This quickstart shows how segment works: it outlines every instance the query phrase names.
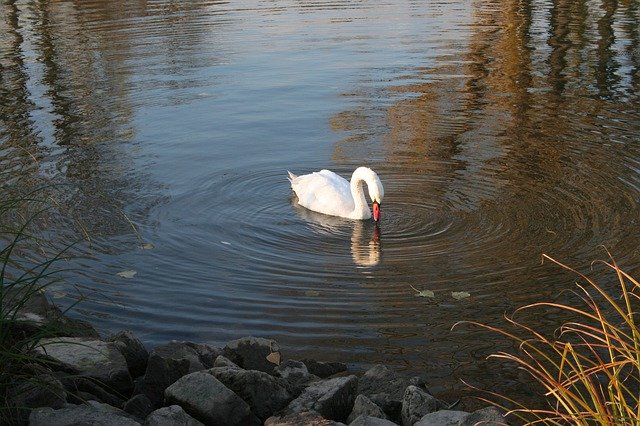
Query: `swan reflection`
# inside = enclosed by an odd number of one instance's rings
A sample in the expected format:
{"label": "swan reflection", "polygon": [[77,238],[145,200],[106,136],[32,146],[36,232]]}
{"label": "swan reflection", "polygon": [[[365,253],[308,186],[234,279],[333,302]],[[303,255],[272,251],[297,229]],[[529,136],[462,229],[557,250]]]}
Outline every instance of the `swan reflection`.
{"label": "swan reflection", "polygon": [[353,221],[333,216],[326,215],[309,210],[299,205],[295,196],[292,200],[292,205],[297,215],[304,220],[318,233],[333,236],[343,234],[351,226],[351,253],[353,262],[358,266],[365,267],[371,267],[377,265],[381,259],[381,234],[379,226],[370,221],[366,221],[357,220]]}

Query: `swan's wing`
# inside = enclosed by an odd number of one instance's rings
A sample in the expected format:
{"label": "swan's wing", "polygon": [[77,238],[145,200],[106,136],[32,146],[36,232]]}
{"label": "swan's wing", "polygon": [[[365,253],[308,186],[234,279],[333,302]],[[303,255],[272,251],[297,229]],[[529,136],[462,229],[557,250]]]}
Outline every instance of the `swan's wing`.
{"label": "swan's wing", "polygon": [[328,170],[322,170],[322,171],[296,177],[291,183],[292,188],[298,197],[298,203],[302,206],[321,213],[340,216],[344,216],[353,211],[354,205],[349,182],[338,175]]}

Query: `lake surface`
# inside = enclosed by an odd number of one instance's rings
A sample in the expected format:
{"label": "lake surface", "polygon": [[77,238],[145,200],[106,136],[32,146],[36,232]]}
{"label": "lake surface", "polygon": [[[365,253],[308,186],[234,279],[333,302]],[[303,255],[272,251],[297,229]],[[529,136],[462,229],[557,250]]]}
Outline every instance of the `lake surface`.
{"label": "lake surface", "polygon": [[[487,353],[510,346],[474,328],[450,329],[460,319],[499,323],[502,315],[523,304],[551,298],[573,285],[574,277],[540,258],[544,252],[587,273],[593,260],[606,258],[605,246],[630,273],[640,273],[640,7],[637,1],[372,1],[243,1],[143,2],[85,1],[3,2],[0,6],[0,163],[3,197],[49,184],[56,211],[41,226],[46,236],[61,246],[78,239],[66,284],[56,284],[51,294],[63,306],[74,302],[74,285],[90,296],[73,311],[106,333],[130,328],[150,347],[174,338],[219,344],[246,335],[276,338],[287,356],[346,361],[358,370],[383,361],[413,373],[425,372],[433,391],[442,395],[464,392],[460,379],[495,389],[514,387],[521,378],[512,370],[483,362]],[[372,221],[356,222],[314,214],[298,206],[286,178],[287,169],[299,174],[329,168],[347,177],[360,164],[376,169],[385,187],[379,235]],[[542,325],[555,326],[552,314],[535,319]],[[423,290],[433,291],[433,298],[415,296]]]}

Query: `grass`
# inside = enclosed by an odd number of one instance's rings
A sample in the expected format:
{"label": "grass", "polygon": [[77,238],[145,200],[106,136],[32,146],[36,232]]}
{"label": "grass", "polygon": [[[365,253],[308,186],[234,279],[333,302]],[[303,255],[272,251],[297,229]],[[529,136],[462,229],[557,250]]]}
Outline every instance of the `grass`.
{"label": "grass", "polygon": [[[544,258],[576,274],[580,279],[572,293],[572,301],[568,303],[540,302],[521,307],[511,316],[504,316],[508,324],[504,328],[473,322],[466,322],[500,334],[517,343],[518,353],[498,352],[489,357],[516,365],[531,376],[546,404],[540,407],[528,407],[512,398],[491,392],[483,400],[507,410],[507,418],[515,417],[526,424],[572,425],[640,425],[640,327],[640,283],[621,269],[609,254],[609,260],[600,262],[611,275],[616,286],[601,285],[587,276],[545,255]],[[515,319],[516,315],[523,313],[549,312],[556,310],[566,319],[554,333],[544,333],[537,327]]]}
{"label": "grass", "polygon": [[20,401],[35,388],[49,388],[55,392],[50,380],[44,379],[42,364],[46,362],[36,357],[32,351],[41,338],[54,336],[58,330],[56,326],[52,324],[41,327],[28,327],[20,317],[20,312],[36,294],[43,292],[46,288],[59,280],[61,269],[55,268],[71,245],[55,252],[54,256],[47,256],[48,250],[31,231],[36,220],[48,210],[47,204],[39,195],[40,189],[21,196],[12,196],[0,200],[0,424],[17,424],[24,423],[24,411]]}

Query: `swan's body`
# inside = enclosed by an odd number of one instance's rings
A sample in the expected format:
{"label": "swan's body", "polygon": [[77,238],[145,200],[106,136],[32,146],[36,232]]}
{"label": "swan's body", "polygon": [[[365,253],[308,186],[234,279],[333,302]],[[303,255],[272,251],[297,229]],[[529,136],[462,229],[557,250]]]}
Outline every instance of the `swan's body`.
{"label": "swan's body", "polygon": [[292,190],[296,193],[300,205],[310,210],[329,215],[361,220],[371,218],[372,214],[367,204],[362,184],[367,183],[369,195],[372,200],[374,220],[379,221],[380,204],[384,195],[384,190],[380,180],[375,172],[365,167],[359,167],[354,172],[350,182],[335,173],[328,170],[324,170],[301,176],[297,176],[288,171]]}

